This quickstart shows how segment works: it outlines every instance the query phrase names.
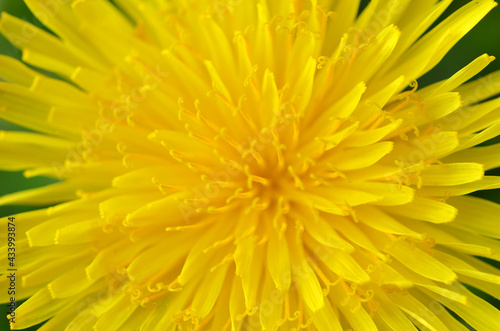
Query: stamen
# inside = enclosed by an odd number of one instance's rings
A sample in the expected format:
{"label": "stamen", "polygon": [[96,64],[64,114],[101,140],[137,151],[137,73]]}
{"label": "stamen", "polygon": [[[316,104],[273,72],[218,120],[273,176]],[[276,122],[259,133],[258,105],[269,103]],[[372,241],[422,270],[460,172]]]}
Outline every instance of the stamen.
{"label": "stamen", "polygon": [[303,313],[304,309],[303,304],[303,300],[299,299],[298,306],[298,311],[296,313],[298,312],[298,325],[302,325],[303,323]]}
{"label": "stamen", "polygon": [[[251,154],[261,167],[265,165],[265,162],[261,154],[256,151],[255,146],[259,143],[257,139],[253,139],[250,145],[250,152]],[[245,157],[246,156],[242,157],[245,158]]]}
{"label": "stamen", "polygon": [[289,172],[293,178],[295,183],[295,186],[301,190],[305,190],[303,183],[299,177],[297,175],[291,165],[290,167],[289,165],[288,170]]}
{"label": "stamen", "polygon": [[242,95],[239,99],[238,101],[238,105],[235,109],[242,117],[252,130],[254,132],[258,132],[258,128],[256,124],[253,120],[247,113],[243,111],[243,102],[246,101],[247,97],[246,95]]}
{"label": "stamen", "polygon": [[254,314],[258,311],[259,307],[255,306],[256,307],[248,308],[241,314],[237,315],[237,320],[241,321],[242,320],[246,317],[248,316],[252,316]]}
{"label": "stamen", "polygon": [[175,279],[174,281],[170,283],[167,287],[170,292],[178,292],[182,290],[182,286],[178,281],[178,279]]}
{"label": "stamen", "polygon": [[201,121],[205,124],[215,132],[219,132],[221,130],[217,125],[202,114],[200,106],[201,102],[197,98],[194,102],[195,110],[196,108],[196,113],[195,118],[200,121]]}
{"label": "stamen", "polygon": [[235,199],[239,197],[240,193],[244,190],[241,188],[237,188],[234,194],[232,195],[226,199],[226,203],[229,203]]}
{"label": "stamen", "polygon": [[369,314],[371,318],[373,318],[380,305],[380,303],[378,302],[369,301],[368,304],[369,310],[370,310]]}
{"label": "stamen", "polygon": [[322,280],[326,287],[325,289],[322,289],[323,294],[325,297],[329,294],[331,287],[339,283],[341,279],[340,276],[335,282],[331,282],[328,278],[323,272],[317,265],[316,263],[311,260],[309,262],[311,266],[315,272],[320,278]]}
{"label": "stamen", "polygon": [[212,88],[214,89],[208,92],[207,91],[207,96],[209,96],[209,97],[214,95],[218,97],[226,104],[229,109],[233,109],[236,107],[235,106],[230,99],[230,96],[224,94],[218,86],[216,81],[213,81],[212,84]]}
{"label": "stamen", "polygon": [[355,223],[359,223],[359,219],[356,212],[355,211],[347,202],[348,201],[345,201],[343,206],[341,206],[342,208],[343,209],[349,213],[349,217],[350,215]]}
{"label": "stamen", "polygon": [[214,266],[209,270],[212,272],[216,270],[216,269],[224,265],[233,261],[234,261],[234,256],[231,252],[231,254],[226,255],[221,262]]}
{"label": "stamen", "polygon": [[306,173],[309,169],[311,167],[312,167],[316,166],[316,162],[311,158],[307,156],[303,156],[301,153],[297,153],[296,155],[298,159],[302,161],[302,169],[300,170],[300,174],[302,174]]}
{"label": "stamen", "polygon": [[139,304],[142,308],[146,308],[149,307],[149,302],[152,300],[148,297],[144,298],[139,302]]}
{"label": "stamen", "polygon": [[167,287],[164,283],[161,282],[159,282],[154,285],[154,288],[150,282],[147,286],[148,291],[152,293],[156,293],[159,292],[164,289],[168,289],[168,285]]}
{"label": "stamen", "polygon": [[326,65],[330,66],[331,64],[331,58],[330,58],[326,56],[321,56],[318,58],[318,62],[317,69],[321,69]]}
{"label": "stamen", "polygon": [[259,204],[260,199],[261,198],[257,197],[253,199],[251,205],[245,209],[244,214],[247,215],[252,211],[256,211],[263,210],[267,209],[269,205],[269,202],[267,201],[264,202]]}
{"label": "stamen", "polygon": [[164,185],[160,183],[156,177],[152,177],[151,179],[153,184],[158,188],[163,195],[166,195],[171,194],[172,191],[179,191],[183,189],[183,187],[178,186],[174,186]]}
{"label": "stamen", "polygon": [[346,175],[335,167],[330,163],[327,163],[328,168],[334,172],[327,177],[330,178],[334,179],[338,177],[339,177],[343,179],[347,182],[349,182],[349,180]]}
{"label": "stamen", "polygon": [[285,164],[283,153],[283,150],[286,150],[286,145],[280,143],[279,135],[276,129],[274,128],[270,130],[273,136],[273,145],[275,148],[277,154],[278,162],[278,168],[282,170]]}
{"label": "stamen", "polygon": [[284,317],[278,320],[277,323],[278,326],[282,326],[283,325],[290,320],[290,296],[288,291],[285,292],[285,297],[284,304],[285,308]]}
{"label": "stamen", "polygon": [[249,165],[245,165],[244,170],[244,171],[247,176],[247,185],[249,189],[252,189],[253,187],[253,182],[257,182],[260,183],[265,186],[268,187],[272,184],[271,183],[268,179],[258,176],[251,174],[249,169]]}
{"label": "stamen", "polygon": [[219,132],[213,139],[216,141],[220,138],[221,138],[227,142],[227,143],[238,151],[241,151],[243,147],[232,138],[226,134],[226,133],[228,129],[226,127],[222,127]]}
{"label": "stamen", "polygon": [[190,230],[197,229],[202,227],[204,226],[200,224],[196,224],[196,225],[183,226],[171,227],[166,227],[165,230],[167,232],[182,232]]}
{"label": "stamen", "polygon": [[205,254],[211,250],[214,249],[221,247],[227,244],[233,240],[235,235],[231,234],[229,236],[222,240],[217,241],[210,246],[204,249],[203,252]]}
{"label": "stamen", "polygon": [[244,87],[248,87],[250,84],[251,83],[255,93],[258,95],[260,93],[255,78],[255,74],[257,73],[258,69],[258,65],[253,65],[251,69],[251,71],[247,76],[244,81]]}

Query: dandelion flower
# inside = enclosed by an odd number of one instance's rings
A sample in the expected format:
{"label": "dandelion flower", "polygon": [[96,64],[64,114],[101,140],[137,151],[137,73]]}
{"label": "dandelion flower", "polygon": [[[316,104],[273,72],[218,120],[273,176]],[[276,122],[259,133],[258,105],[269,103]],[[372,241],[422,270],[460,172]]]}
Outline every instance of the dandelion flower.
{"label": "dandelion flower", "polygon": [[[23,63],[0,55],[0,117],[31,130],[27,132],[0,132],[1,170],[24,171],[25,177],[44,176],[59,179],[57,183],[0,197],[0,204],[39,205],[41,209],[16,215],[17,235],[18,300],[29,299],[17,308],[12,329],[22,329],[46,321],[40,330],[412,330],[466,330],[456,316],[477,330],[500,330],[500,311],[470,291],[471,286],[500,299],[500,272],[478,257],[500,261],[499,205],[467,194],[473,191],[500,188],[500,179],[483,173],[500,165],[500,145],[477,146],[500,134],[500,72],[467,82],[494,59],[484,54],[446,80],[418,89],[417,79],[435,66],[457,41],[497,5],[493,0],[474,0],[429,30],[451,1],[373,1],[358,15],[359,1],[306,0],[246,1],[25,0],[26,4],[53,34],[2,12],[0,31],[23,52]],[[50,78],[35,67],[55,74],[59,78]],[[6,259],[2,259],[2,273],[8,268]],[[2,302],[10,299],[1,291]]]}

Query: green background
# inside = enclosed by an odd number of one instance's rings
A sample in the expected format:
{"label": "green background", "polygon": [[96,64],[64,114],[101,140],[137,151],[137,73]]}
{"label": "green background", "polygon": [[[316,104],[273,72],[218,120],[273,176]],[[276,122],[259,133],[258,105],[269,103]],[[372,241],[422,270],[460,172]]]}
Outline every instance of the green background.
{"label": "green background", "polygon": [[[496,8],[451,50],[436,68],[418,80],[420,87],[449,77],[479,56],[485,53],[495,56],[499,59],[488,66],[480,75],[484,75],[493,71],[500,70],[500,9]],[[6,172],[0,171],[0,196],[9,193],[29,188],[42,186],[54,181],[46,178],[37,178],[25,179],[21,172]],[[40,26],[40,22],[36,20],[21,0],[0,0],[0,12],[4,11]],[[0,54],[5,54],[20,59],[22,53],[15,48],[0,34]],[[19,206],[0,206],[0,217],[10,215],[35,208]],[[500,203],[500,189],[476,193],[481,196]],[[467,0],[455,0],[443,15],[444,18],[468,2]],[[6,308],[0,308],[0,331],[9,330],[5,317]],[[21,128],[0,120],[0,130],[17,130]],[[482,293],[479,294],[500,309],[500,302]],[[487,173],[500,175],[499,169]],[[363,0],[361,6],[365,6],[368,0]],[[40,326],[35,326],[28,330],[35,330]],[[0,234],[4,233],[4,229],[0,229]]]}

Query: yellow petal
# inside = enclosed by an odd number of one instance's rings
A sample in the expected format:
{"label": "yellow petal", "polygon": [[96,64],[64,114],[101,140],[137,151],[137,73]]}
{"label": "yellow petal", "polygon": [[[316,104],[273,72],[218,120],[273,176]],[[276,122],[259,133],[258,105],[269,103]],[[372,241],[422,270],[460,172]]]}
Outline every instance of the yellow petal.
{"label": "yellow petal", "polygon": [[354,258],[348,254],[339,250],[321,246],[316,242],[306,237],[305,241],[309,247],[317,256],[330,270],[341,278],[360,284],[366,283],[370,281],[370,277]]}
{"label": "yellow petal", "polygon": [[410,237],[421,240],[423,239],[423,235],[410,229],[404,225],[377,208],[372,207],[368,206],[364,206],[356,208],[356,214],[360,221],[377,230],[385,233],[389,233],[407,236]]}
{"label": "yellow petal", "polygon": [[455,90],[458,87],[476,75],[484,69],[490,63],[495,60],[495,57],[484,54],[477,58],[465,67],[456,73],[448,79],[444,81],[433,84],[419,91],[422,96],[430,95],[434,95]]}
{"label": "yellow petal", "polygon": [[304,249],[298,237],[296,241],[290,248],[291,255],[293,282],[297,286],[299,294],[306,305],[311,311],[315,312],[324,307],[325,303],[323,292],[316,274],[305,257],[304,253]]}
{"label": "yellow petal", "polygon": [[497,308],[494,307],[482,299],[473,294],[460,284],[455,284],[454,289],[460,293],[467,296],[467,297],[470,302],[470,307],[453,301],[445,300],[442,297],[435,294],[428,294],[461,317],[469,324],[477,330],[487,330],[489,329],[494,330],[500,328],[500,313]]}
{"label": "yellow petal", "polygon": [[464,102],[464,106],[469,106],[494,96],[500,92],[500,71],[496,71],[481,78],[465,84],[457,88],[456,91],[461,95]]}
{"label": "yellow petal", "polygon": [[343,171],[360,169],[371,166],[377,162],[387,154],[393,150],[393,142],[388,141],[386,142],[381,142],[368,146],[357,148],[349,149],[342,151],[342,158],[340,159],[332,160],[331,164],[332,163],[336,169]]}
{"label": "yellow petal", "polygon": [[441,197],[454,196],[459,196],[468,194],[477,191],[482,190],[495,189],[500,188],[500,178],[493,176],[485,176],[480,180],[465,184],[448,187],[449,186],[431,187],[424,187],[419,190],[419,194],[423,196],[430,197],[443,196]]}
{"label": "yellow petal", "polygon": [[342,313],[347,320],[351,327],[356,330],[363,330],[374,331],[378,330],[374,322],[363,306],[357,307],[355,305],[359,304],[356,302],[346,305],[342,304],[342,300],[346,295],[345,290],[339,285],[332,287],[329,297],[336,305]]}
{"label": "yellow petal", "polygon": [[479,180],[483,177],[484,172],[483,165],[476,163],[448,163],[450,164],[436,165],[432,165],[424,169],[420,174],[423,186],[441,186],[439,185],[448,186],[459,185],[468,183]]}
{"label": "yellow petal", "polygon": [[418,300],[409,294],[405,295],[397,294],[392,294],[387,297],[395,304],[404,312],[430,330],[434,331],[449,330],[436,315],[427,307]]}
{"label": "yellow petal", "polygon": [[496,225],[500,211],[500,205],[490,201],[470,196],[465,196],[461,197],[454,197],[449,199],[448,202],[460,211],[452,225],[465,230],[471,230],[483,235],[495,238],[500,238],[500,230]]}
{"label": "yellow petal", "polygon": [[267,330],[274,331],[278,330],[278,322],[282,317],[282,315],[285,293],[275,288],[272,278],[268,276],[269,277],[265,277],[265,281],[264,286],[262,290],[262,298],[259,311],[260,318],[263,330]]}
{"label": "yellow petal", "polygon": [[[474,278],[480,280],[496,284],[500,284],[500,275],[498,275],[498,272],[492,273],[485,272],[477,269],[472,266],[465,261],[455,256],[438,251],[436,251],[434,255],[436,259],[449,267],[454,271],[459,274]],[[468,257],[467,260],[469,261],[475,259],[472,257]],[[478,266],[480,263],[478,260],[477,262]]]}
{"label": "yellow petal", "polygon": [[385,207],[385,210],[389,213],[434,223],[446,223],[454,220],[458,212],[456,208],[448,204],[427,198],[415,197],[413,201],[405,205]]}
{"label": "yellow petal", "polygon": [[198,288],[192,302],[192,308],[195,314],[202,319],[208,315],[212,309],[217,300],[224,283],[229,265],[225,264],[212,271],[209,271],[205,276]]}
{"label": "yellow petal", "polygon": [[402,242],[396,242],[389,252],[393,256],[404,265],[408,268],[421,275],[430,279],[450,284],[454,282],[457,278],[456,274],[448,267],[418,248],[410,249],[409,244]]}
{"label": "yellow petal", "polygon": [[138,307],[138,305],[130,301],[129,297],[123,296],[118,302],[101,316],[96,322],[94,326],[94,330],[106,330],[113,331],[118,330],[126,323],[127,327],[131,326],[130,325],[127,320],[134,312]]}
{"label": "yellow petal", "polygon": [[381,291],[377,289],[376,294],[377,299],[381,301],[381,305],[378,307],[377,312],[385,323],[394,330],[409,330],[416,331],[415,327],[412,323],[401,311],[401,310],[388,299],[386,294]]}
{"label": "yellow petal", "polygon": [[308,310],[310,314],[311,318],[314,322],[315,326],[317,327],[319,331],[339,331],[343,330],[341,325],[336,314],[333,309],[329,301],[325,301],[325,306],[321,309],[317,311]]}
{"label": "yellow petal", "polygon": [[287,291],[289,288],[291,283],[291,279],[290,275],[291,271],[290,259],[288,245],[286,238],[283,234],[272,234],[269,240],[267,251],[267,267],[278,290],[283,291]]}

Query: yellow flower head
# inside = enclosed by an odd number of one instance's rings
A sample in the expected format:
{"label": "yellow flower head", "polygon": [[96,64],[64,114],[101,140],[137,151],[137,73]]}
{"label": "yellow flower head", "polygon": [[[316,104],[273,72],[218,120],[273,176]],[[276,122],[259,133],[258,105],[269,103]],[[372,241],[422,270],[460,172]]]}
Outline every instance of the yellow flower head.
{"label": "yellow flower head", "polygon": [[[1,170],[25,170],[25,177],[46,176],[61,180],[55,184],[2,196],[0,204],[25,204],[51,207],[15,215],[16,231],[17,300],[30,298],[10,314],[12,329],[21,329],[49,320],[40,330],[418,330],[465,330],[456,315],[477,330],[500,330],[500,312],[467,289],[463,283],[500,298],[500,272],[476,256],[500,261],[500,250],[499,205],[465,194],[500,187],[500,178],[484,175],[484,171],[500,166],[500,146],[474,147],[500,134],[499,110],[500,72],[465,84],[494,59],[485,54],[445,81],[419,89],[415,80],[433,68],[459,39],[497,4],[491,0],[474,0],[428,31],[452,0],[405,0],[373,1],[358,15],[359,0],[114,0],[24,0],[52,34],[2,12],[0,31],[23,52],[23,63],[0,55],[0,117],[32,130],[28,132],[0,132]],[[60,78],[50,78],[33,67],[54,73]],[[3,302],[11,300],[2,289],[0,296]],[[4,275],[0,281],[7,288],[10,279]],[[2,273],[10,266],[1,258]]]}

